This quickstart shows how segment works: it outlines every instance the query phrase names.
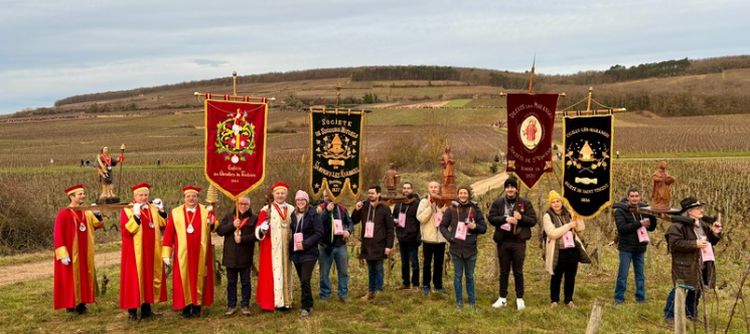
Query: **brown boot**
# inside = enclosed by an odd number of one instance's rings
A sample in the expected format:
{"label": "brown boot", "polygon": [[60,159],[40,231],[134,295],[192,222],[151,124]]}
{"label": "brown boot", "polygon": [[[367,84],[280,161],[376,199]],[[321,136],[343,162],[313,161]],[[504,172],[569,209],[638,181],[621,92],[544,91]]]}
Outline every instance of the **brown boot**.
{"label": "brown boot", "polygon": [[367,294],[361,297],[362,302],[363,301],[367,301],[371,300],[375,298],[375,292],[368,292]]}

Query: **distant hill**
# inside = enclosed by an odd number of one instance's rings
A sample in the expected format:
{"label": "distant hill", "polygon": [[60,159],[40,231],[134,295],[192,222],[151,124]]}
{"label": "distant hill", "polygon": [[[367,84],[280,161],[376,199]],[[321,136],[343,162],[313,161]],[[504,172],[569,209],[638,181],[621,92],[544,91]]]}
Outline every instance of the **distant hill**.
{"label": "distant hill", "polygon": [[[373,66],[365,67],[318,69],[238,76],[238,94],[277,97],[271,107],[298,110],[311,105],[334,104],[339,91],[341,104],[352,105],[389,102],[427,101],[461,99],[484,99],[496,96],[499,92],[525,89],[528,84],[528,73],[473,68],[438,66]],[[691,60],[687,59],[670,60],[627,67],[616,64],[604,71],[584,71],[568,75],[538,75],[535,81],[535,92],[566,92],[568,104],[586,96],[588,86],[595,86],[595,98],[602,103],[613,106],[624,106],[630,110],[647,111],[663,116],[747,113],[750,99],[750,57],[743,55]],[[88,114],[180,111],[193,111],[201,106],[201,102],[191,94],[195,91],[226,93],[231,89],[231,77],[225,77],[208,80],[192,81],[160,86],[78,95],[56,101],[53,107],[22,111],[8,117],[12,118],[65,117]]]}

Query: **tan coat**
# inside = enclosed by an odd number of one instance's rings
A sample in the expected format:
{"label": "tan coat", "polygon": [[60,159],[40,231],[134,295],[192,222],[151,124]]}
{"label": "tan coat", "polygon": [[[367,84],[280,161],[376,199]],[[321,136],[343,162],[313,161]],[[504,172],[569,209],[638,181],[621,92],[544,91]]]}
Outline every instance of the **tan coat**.
{"label": "tan coat", "polygon": [[432,204],[428,198],[425,198],[421,200],[417,209],[417,219],[420,223],[421,242],[436,244],[437,243],[446,243],[446,239],[440,234],[438,227],[435,226],[435,211],[445,212],[445,208],[438,208],[436,205]]}
{"label": "tan coat", "polygon": [[[547,237],[546,236],[545,259],[545,267],[546,271],[553,275],[558,253],[558,240],[567,232],[571,230],[569,223],[556,228],[548,212],[543,215],[543,228]],[[581,244],[581,241],[576,233],[585,230],[585,222],[579,218],[575,221],[577,222],[577,230],[573,231],[576,242]]]}

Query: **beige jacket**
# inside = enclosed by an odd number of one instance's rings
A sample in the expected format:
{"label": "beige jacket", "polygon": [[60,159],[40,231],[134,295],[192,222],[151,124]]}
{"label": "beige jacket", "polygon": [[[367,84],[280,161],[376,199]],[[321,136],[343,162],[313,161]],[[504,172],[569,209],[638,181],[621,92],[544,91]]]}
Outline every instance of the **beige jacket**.
{"label": "beige jacket", "polygon": [[[558,240],[567,232],[571,230],[570,224],[566,224],[560,227],[556,228],[548,212],[543,215],[543,228],[547,237],[545,251],[545,268],[551,275],[554,274],[554,268],[556,263],[558,252]],[[577,224],[577,229],[573,231],[576,242],[581,244],[581,241],[576,233],[585,230],[585,222],[579,218],[576,220]]]}
{"label": "beige jacket", "polygon": [[444,212],[446,208],[438,208],[436,205],[432,204],[428,198],[425,198],[420,201],[417,211],[417,218],[420,224],[421,241],[427,243],[445,243],[446,239],[441,234],[438,227],[434,225],[436,212]]}

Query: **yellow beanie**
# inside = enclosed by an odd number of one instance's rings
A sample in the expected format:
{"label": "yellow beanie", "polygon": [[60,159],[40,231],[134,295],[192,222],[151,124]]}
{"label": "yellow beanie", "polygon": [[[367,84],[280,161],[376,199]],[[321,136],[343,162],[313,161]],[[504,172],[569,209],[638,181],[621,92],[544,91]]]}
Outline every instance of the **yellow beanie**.
{"label": "yellow beanie", "polygon": [[551,204],[553,200],[557,199],[558,200],[562,201],[562,199],[561,195],[557,192],[553,190],[549,192],[548,199],[548,204]]}

